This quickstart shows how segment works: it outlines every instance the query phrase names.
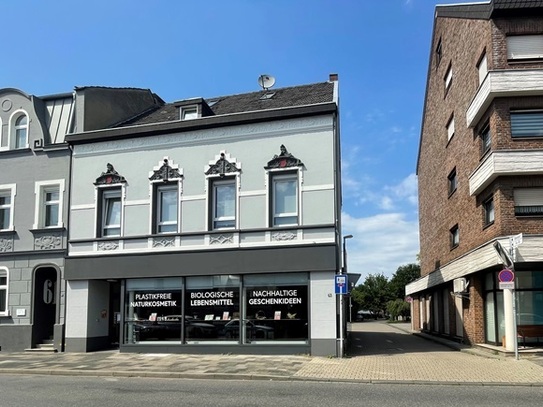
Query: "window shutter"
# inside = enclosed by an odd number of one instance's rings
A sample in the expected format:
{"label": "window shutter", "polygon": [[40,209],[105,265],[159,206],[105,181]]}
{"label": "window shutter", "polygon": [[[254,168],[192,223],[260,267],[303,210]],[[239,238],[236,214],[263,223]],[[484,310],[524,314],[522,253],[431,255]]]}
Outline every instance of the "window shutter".
{"label": "window shutter", "polygon": [[514,196],[515,206],[539,206],[543,205],[543,188],[518,188],[514,190]]}
{"label": "window shutter", "polygon": [[512,137],[539,137],[543,136],[543,111],[536,111],[534,112],[510,112],[511,133]]}
{"label": "window shutter", "polygon": [[519,35],[517,36],[511,36],[507,37],[508,59],[524,59],[543,58],[543,35]]}

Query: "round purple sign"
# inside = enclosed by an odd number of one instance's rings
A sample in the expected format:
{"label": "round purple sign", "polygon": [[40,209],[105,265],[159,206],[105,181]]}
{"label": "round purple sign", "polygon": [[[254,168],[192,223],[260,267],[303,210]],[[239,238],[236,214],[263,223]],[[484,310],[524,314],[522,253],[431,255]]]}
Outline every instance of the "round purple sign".
{"label": "round purple sign", "polygon": [[512,270],[508,269],[503,269],[505,270],[500,271],[498,275],[499,282],[513,282],[515,277],[514,273]]}

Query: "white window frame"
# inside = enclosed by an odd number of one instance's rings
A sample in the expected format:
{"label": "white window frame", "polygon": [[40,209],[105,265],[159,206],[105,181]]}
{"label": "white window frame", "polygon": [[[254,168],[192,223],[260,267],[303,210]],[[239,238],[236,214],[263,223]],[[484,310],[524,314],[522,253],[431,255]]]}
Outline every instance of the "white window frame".
{"label": "white window frame", "polygon": [[542,33],[537,35],[515,35],[507,36],[507,56],[508,60],[531,60],[543,58],[543,37]]}
{"label": "white window frame", "polygon": [[0,277],[5,277],[6,279],[6,283],[5,285],[0,283],[0,291],[5,291],[5,296],[4,311],[1,310],[2,307],[0,307],[0,316],[9,316],[8,302],[9,294],[9,270],[5,267],[0,267]]}
{"label": "white window frame", "polygon": [[[40,181],[35,183],[35,216],[33,228],[35,229],[48,228],[55,228],[64,227],[63,215],[65,184],[65,180],[62,179],[58,180]],[[57,190],[59,194],[59,198],[56,203],[58,207],[58,223],[54,225],[45,226],[46,216],[46,207],[48,204],[46,200],[46,194]]]}
{"label": "white window frame", "polygon": [[479,82],[479,86],[483,83],[488,73],[488,62],[486,52],[482,55],[482,56],[477,66],[478,72]]}
{"label": "white window frame", "polygon": [[[30,118],[27,112],[21,109],[19,109],[12,113],[10,117],[10,121],[8,143],[8,148],[13,150],[18,149],[22,149],[29,148],[29,138],[30,122]],[[17,131],[24,129],[26,132],[26,138],[24,146],[16,146],[17,140]],[[17,120],[24,116],[26,116],[27,121],[27,125],[17,126],[16,124]]]}
{"label": "white window frame", "polygon": [[446,126],[447,130],[448,141],[451,140],[455,133],[455,128],[454,119],[454,115],[449,121]]}
{"label": "white window frame", "polygon": [[[158,234],[179,233],[180,206],[180,195],[179,193],[180,189],[179,182],[171,183],[160,183],[154,182],[154,196],[153,200],[154,214],[154,233]],[[162,205],[162,191],[174,191],[176,198],[176,216],[175,221],[161,221]],[[171,231],[160,231],[161,226],[172,226],[175,225],[175,230]]]}
{"label": "white window frame", "polygon": [[450,65],[448,69],[444,78],[445,88],[446,92],[451,86],[453,78],[453,74],[452,65]]}
{"label": "white window frame", "polygon": [[[268,174],[269,185],[268,192],[268,211],[269,227],[275,228],[280,227],[296,226],[301,225],[301,218],[302,220],[301,211],[302,205],[301,198],[302,180],[300,168],[290,168],[280,171],[270,171]],[[280,214],[277,214],[275,210],[275,182],[278,180],[285,180],[290,179],[295,180],[296,190],[296,212]],[[276,224],[276,219],[293,217],[296,216],[296,223]]]}
{"label": "white window frame", "polygon": [[4,196],[10,196],[10,203],[2,206],[4,208],[9,208],[10,212],[10,216],[8,228],[0,229],[0,231],[14,231],[14,214],[16,190],[16,184],[5,184],[0,186],[0,193]]}
{"label": "white window frame", "polygon": [[[100,200],[97,206],[97,214],[96,219],[97,225],[96,232],[98,237],[108,238],[113,237],[122,237],[124,222],[124,211],[125,189],[124,185],[109,186],[97,188],[98,199]],[[106,228],[107,203],[110,199],[120,197],[120,220],[119,224],[109,225]],[[107,235],[104,233],[106,229],[113,229],[118,227],[119,231],[119,234],[111,235]]]}
{"label": "white window frame", "polygon": [[460,241],[459,229],[458,225],[455,225],[454,227],[450,229],[450,237],[451,249],[452,249],[458,246]]}
{"label": "white window frame", "polygon": [[191,120],[199,118],[199,110],[197,105],[189,105],[191,106],[187,106],[181,107],[180,116],[181,120]]}
{"label": "white window frame", "polygon": [[[210,224],[211,230],[215,230],[234,229],[237,227],[238,196],[237,189],[237,183],[235,178],[222,179],[218,178],[212,178],[210,188],[211,200],[210,198],[211,206],[211,215]],[[232,185],[234,189],[234,215],[232,216],[217,217],[217,187],[222,185]],[[217,226],[217,222],[227,222],[229,221],[233,221],[233,226]]]}

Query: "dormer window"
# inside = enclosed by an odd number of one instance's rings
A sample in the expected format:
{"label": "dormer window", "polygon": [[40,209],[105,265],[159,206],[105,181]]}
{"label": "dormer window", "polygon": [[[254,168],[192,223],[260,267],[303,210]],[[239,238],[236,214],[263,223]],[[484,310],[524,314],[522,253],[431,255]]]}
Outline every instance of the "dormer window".
{"label": "dormer window", "polygon": [[185,107],[181,107],[181,120],[189,120],[198,118],[198,107],[196,106],[189,106]]}

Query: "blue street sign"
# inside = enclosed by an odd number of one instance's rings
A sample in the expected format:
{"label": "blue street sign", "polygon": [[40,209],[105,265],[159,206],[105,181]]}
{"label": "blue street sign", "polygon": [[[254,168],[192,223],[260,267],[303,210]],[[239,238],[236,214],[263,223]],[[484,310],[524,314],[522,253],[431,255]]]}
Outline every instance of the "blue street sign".
{"label": "blue street sign", "polygon": [[335,278],[335,294],[347,294],[347,276],[345,275],[336,275]]}

